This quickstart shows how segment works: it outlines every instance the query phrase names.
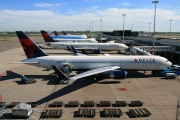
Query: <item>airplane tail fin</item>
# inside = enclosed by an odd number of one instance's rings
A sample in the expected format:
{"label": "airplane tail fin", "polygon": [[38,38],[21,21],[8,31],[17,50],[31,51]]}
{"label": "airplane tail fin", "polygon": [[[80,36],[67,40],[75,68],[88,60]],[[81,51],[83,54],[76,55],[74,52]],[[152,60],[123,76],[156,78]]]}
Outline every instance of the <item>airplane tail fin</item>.
{"label": "airplane tail fin", "polygon": [[16,31],[16,33],[22,46],[25,53],[28,59],[29,58],[34,58],[43,56],[47,56],[47,54],[46,54],[34,43],[23,33],[25,32],[20,31]]}
{"label": "airplane tail fin", "polygon": [[55,30],[54,33],[55,35],[59,35]]}
{"label": "airplane tail fin", "polygon": [[63,35],[67,35],[68,34],[64,31],[62,31]]}
{"label": "airplane tail fin", "polygon": [[45,42],[57,42],[51,38],[51,37],[46,31],[42,30],[41,29],[41,33],[43,37]]}

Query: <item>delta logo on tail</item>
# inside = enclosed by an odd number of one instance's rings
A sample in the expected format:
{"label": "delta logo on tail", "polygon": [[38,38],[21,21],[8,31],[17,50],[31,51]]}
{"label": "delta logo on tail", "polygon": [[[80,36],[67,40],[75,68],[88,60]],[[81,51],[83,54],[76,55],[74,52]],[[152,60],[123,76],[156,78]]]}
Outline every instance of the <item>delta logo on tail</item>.
{"label": "delta logo on tail", "polygon": [[46,42],[50,42],[50,38],[51,39],[47,32],[43,31],[41,31],[43,37],[45,41]]}
{"label": "delta logo on tail", "polygon": [[16,33],[19,39],[25,53],[27,57],[28,58],[32,58],[44,56],[48,56],[38,48],[22,31],[16,31]]}
{"label": "delta logo on tail", "polygon": [[63,35],[67,35],[68,34],[64,31],[62,31]]}
{"label": "delta logo on tail", "polygon": [[27,57],[28,58],[32,58],[36,57],[34,53],[35,53],[36,47],[37,46],[33,45],[34,44],[30,41],[28,40],[30,39],[20,39],[20,43],[21,43]]}

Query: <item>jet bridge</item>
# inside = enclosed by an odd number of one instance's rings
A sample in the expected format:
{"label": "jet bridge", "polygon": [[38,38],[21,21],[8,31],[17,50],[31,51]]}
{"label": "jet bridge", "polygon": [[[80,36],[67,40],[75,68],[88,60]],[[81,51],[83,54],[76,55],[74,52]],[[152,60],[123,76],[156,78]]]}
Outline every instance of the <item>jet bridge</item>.
{"label": "jet bridge", "polygon": [[151,55],[150,52],[175,52],[175,47],[173,46],[154,46],[154,48],[153,50],[153,46],[135,46],[134,48],[133,46],[131,51],[133,54],[140,55]]}
{"label": "jet bridge", "polygon": [[137,47],[132,47],[132,48],[131,52],[136,55],[152,55],[150,53],[143,50]]}
{"label": "jet bridge", "polygon": [[136,41],[134,40],[121,40],[121,43],[128,45],[129,43],[129,45],[132,44],[136,44]]}
{"label": "jet bridge", "polygon": [[[175,52],[175,46],[154,46],[154,52]],[[153,50],[153,46],[135,46],[138,48],[142,49],[143,51],[152,52]]]}

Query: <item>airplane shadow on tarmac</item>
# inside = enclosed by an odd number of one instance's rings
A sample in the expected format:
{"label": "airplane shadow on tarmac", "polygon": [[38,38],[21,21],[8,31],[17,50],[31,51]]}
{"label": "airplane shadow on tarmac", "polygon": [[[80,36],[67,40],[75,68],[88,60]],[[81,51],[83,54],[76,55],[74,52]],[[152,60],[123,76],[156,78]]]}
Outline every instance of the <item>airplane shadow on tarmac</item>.
{"label": "airplane shadow on tarmac", "polygon": [[36,101],[39,105],[47,102],[52,100],[63,96],[70,93],[85,87],[90,85],[94,83],[94,81],[92,77],[89,77],[85,78],[79,79],[75,81],[71,84],[69,84],[63,88],[59,90],[58,90],[55,92],[37,101]]}
{"label": "airplane shadow on tarmac", "polygon": [[[80,79],[79,79],[75,81],[71,84],[69,84],[61,89],[56,91],[49,95],[41,99],[36,101],[39,105],[55,99],[63,96],[68,94],[85,87],[95,83],[96,84],[117,84],[121,82],[119,81],[113,80],[112,82],[111,80],[105,81],[100,81],[104,79],[104,77],[101,77],[96,81],[95,82],[93,76],[92,76],[84,78]],[[56,79],[58,78],[54,75],[54,73],[49,74],[51,75],[26,75],[27,78],[31,78],[31,77],[35,79],[38,78],[45,80],[49,80],[48,84],[51,85],[52,85],[51,81],[55,85],[59,84],[60,79]],[[2,76],[0,77],[0,81],[12,79],[17,78],[19,78],[19,81],[21,81],[21,75],[11,71],[7,71],[7,75],[6,76]],[[145,75],[142,73],[141,73],[134,71],[130,71],[128,75],[127,74],[127,78],[139,78],[152,77],[152,75]],[[17,82],[17,84],[19,83],[21,82]]]}
{"label": "airplane shadow on tarmac", "polygon": [[[21,85],[25,83],[21,81],[21,79],[22,75],[11,71],[6,71],[6,75],[2,76],[0,76],[0,81],[11,80],[15,78],[20,78],[17,80],[13,82],[15,82],[19,85]],[[24,75],[28,78],[41,79],[45,81],[49,81],[48,82],[47,84],[49,85],[53,85],[58,84],[52,80],[54,79],[58,79],[56,77],[50,74],[47,75]]]}
{"label": "airplane shadow on tarmac", "polygon": [[[70,93],[85,87],[95,83],[96,84],[116,84],[120,83],[120,81],[112,80],[114,81],[107,80],[109,81],[100,81],[103,80],[103,77],[98,79],[99,80],[95,81],[93,80],[93,76],[89,76],[91,77],[87,77],[85,78],[79,79],[75,81],[71,84],[69,84],[61,89],[60,89],[45,97],[37,101],[36,101],[39,105],[55,99],[58,98],[59,98]],[[135,71],[131,72],[133,71],[129,72],[131,73],[128,78],[134,78],[138,77],[137,78],[141,77],[141,78],[145,77],[143,78],[148,77],[152,77],[152,75],[145,75],[142,73],[140,73]]]}

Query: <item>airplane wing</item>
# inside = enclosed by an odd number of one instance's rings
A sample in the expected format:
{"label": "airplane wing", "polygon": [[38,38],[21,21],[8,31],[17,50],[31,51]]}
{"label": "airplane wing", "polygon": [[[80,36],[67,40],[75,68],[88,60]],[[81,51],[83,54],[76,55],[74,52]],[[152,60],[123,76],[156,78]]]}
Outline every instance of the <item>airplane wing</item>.
{"label": "airplane wing", "polygon": [[118,66],[107,66],[109,67],[104,67],[92,69],[83,73],[77,75],[69,78],[71,80],[77,80],[77,79],[89,76],[98,74],[101,73],[108,72],[121,68]]}
{"label": "airplane wing", "polygon": [[87,55],[80,53],[76,53],[76,55],[81,56],[87,56]]}
{"label": "airplane wing", "polygon": [[[79,56],[87,56],[87,55],[80,53],[72,46],[71,47],[74,53],[75,54]],[[110,56],[110,54],[104,54],[104,56]]]}

